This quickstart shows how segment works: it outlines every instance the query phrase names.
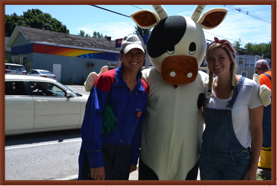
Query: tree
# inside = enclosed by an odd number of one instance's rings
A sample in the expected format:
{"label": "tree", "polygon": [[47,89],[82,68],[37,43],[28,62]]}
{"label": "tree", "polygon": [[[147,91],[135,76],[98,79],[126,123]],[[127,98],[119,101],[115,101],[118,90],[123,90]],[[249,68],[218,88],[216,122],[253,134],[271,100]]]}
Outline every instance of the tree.
{"label": "tree", "polygon": [[107,35],[103,36],[104,35],[98,32],[96,32],[94,31],[92,36],[88,35],[90,34],[84,34],[86,33],[82,30],[81,29],[79,34],[78,32],[78,35],[87,37],[100,38],[106,38],[106,40],[108,36]]}
{"label": "tree", "polygon": [[77,35],[84,36],[85,36],[85,32],[82,30],[79,31],[81,32]]}
{"label": "tree", "polygon": [[135,26],[135,30],[134,33],[141,36],[142,38],[143,36],[144,35],[150,35],[151,31],[151,29],[144,29],[138,26]]}
{"label": "tree", "polygon": [[264,54],[264,58],[268,58],[271,59],[271,41],[267,43],[262,43],[258,44],[248,43],[244,46],[247,51],[248,52],[255,55],[260,55]]}
{"label": "tree", "polygon": [[95,38],[107,38],[108,36],[107,35],[103,36],[104,35],[98,32],[94,31],[92,37]]}
{"label": "tree", "polygon": [[240,41],[235,41],[233,44],[234,47],[236,48],[240,48],[241,46]]}
{"label": "tree", "polygon": [[27,12],[23,12],[23,16],[19,16],[15,13],[10,15],[5,15],[5,35],[9,37],[12,33],[15,27],[15,26],[19,25],[28,27],[41,29],[65,33],[69,33],[69,31],[66,26],[56,19],[51,17],[51,15],[47,13],[43,13],[40,9],[34,9],[30,10],[30,8]]}

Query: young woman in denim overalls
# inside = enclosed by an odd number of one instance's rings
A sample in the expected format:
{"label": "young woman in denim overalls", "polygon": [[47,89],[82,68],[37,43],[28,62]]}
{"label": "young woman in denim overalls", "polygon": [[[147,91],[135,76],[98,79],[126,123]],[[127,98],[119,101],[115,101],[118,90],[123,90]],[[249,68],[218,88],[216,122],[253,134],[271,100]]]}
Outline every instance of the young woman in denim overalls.
{"label": "young woman in denim overalls", "polygon": [[[199,164],[201,180],[255,180],[257,168],[262,142],[262,118],[263,108],[258,95],[259,85],[252,80],[235,74],[236,67],[235,56],[235,51],[232,46],[228,41],[215,39],[215,41],[208,46],[206,54],[206,59],[209,70],[209,82],[206,87],[207,93],[207,101],[203,111],[206,127],[203,136],[203,140]],[[213,73],[217,76],[213,80]]]}

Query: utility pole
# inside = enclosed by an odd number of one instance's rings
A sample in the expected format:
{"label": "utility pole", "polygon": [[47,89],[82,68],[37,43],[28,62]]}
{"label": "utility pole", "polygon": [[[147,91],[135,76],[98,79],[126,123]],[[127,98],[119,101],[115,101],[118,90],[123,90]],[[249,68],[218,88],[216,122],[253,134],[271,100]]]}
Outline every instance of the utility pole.
{"label": "utility pole", "polygon": [[246,77],[246,66],[247,54],[245,54],[245,64],[244,73],[244,77]]}

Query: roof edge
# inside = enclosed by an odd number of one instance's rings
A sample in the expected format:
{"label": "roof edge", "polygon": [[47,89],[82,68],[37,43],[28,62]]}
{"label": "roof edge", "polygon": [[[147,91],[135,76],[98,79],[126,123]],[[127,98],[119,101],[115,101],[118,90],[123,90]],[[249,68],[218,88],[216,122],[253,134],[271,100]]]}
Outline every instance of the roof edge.
{"label": "roof edge", "polygon": [[28,42],[29,40],[27,38],[22,32],[18,26],[16,26],[13,31],[7,44],[8,45],[6,46],[11,48],[11,46],[14,42],[19,33],[21,33]]}

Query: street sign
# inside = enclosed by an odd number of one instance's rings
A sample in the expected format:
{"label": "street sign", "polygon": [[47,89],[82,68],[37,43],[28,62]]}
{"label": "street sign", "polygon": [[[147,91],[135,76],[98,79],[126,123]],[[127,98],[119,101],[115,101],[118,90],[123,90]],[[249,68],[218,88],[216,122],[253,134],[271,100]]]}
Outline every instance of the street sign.
{"label": "street sign", "polygon": [[120,48],[121,46],[121,45],[123,38],[119,39],[116,39],[115,42],[115,48]]}

